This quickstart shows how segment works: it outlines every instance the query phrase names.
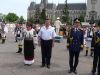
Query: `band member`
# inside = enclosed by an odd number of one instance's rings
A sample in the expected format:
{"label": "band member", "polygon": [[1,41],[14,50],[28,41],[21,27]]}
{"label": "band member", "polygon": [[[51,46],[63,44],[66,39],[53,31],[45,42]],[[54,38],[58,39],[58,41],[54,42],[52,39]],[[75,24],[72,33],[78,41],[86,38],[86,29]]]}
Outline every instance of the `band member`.
{"label": "band member", "polygon": [[18,51],[15,53],[21,53],[22,52],[23,44],[23,31],[24,31],[21,24],[18,24],[18,26],[15,31],[16,35],[16,42],[18,42]]}
{"label": "band member", "polygon": [[54,39],[56,35],[55,32],[54,28],[52,27],[50,23],[50,19],[46,19],[45,23],[46,24],[42,27],[41,28],[38,35],[39,39],[39,43],[41,46],[42,59],[42,63],[41,67],[43,67],[47,66],[48,69],[50,69],[50,63],[52,51],[52,47],[54,46]]}
{"label": "band member", "polygon": [[18,42],[18,38],[20,37],[20,33],[22,33],[22,29],[23,30],[21,26],[21,24],[16,24],[16,26],[14,30],[15,37],[15,41]]}
{"label": "band member", "polygon": [[1,34],[2,40],[2,44],[4,44],[6,39],[6,32],[7,34],[6,27],[6,23],[3,21],[1,24]]}
{"label": "band member", "polygon": [[87,56],[89,52],[90,49],[88,44],[87,35],[87,28],[84,28],[84,48],[86,51],[85,56]]}
{"label": "band member", "polygon": [[24,56],[25,60],[24,61],[25,65],[32,65],[34,62],[34,48],[35,50],[34,41],[34,29],[32,29],[32,23],[31,22],[27,22],[26,28],[27,26],[27,28],[24,32]]}
{"label": "band member", "polygon": [[92,75],[95,75],[97,66],[98,64],[98,74],[96,75],[100,75],[100,23],[98,23],[98,29],[94,34],[92,40],[91,47],[94,51],[94,55],[93,64]]}
{"label": "band member", "polygon": [[[80,21],[77,19],[73,20],[75,21],[74,24],[75,25],[74,28],[72,28],[69,32],[67,42],[67,46],[69,50],[69,63],[70,69],[68,73],[72,73],[72,72],[76,74],[77,74],[76,68],[77,68],[79,60],[79,56],[80,52],[83,48],[83,44],[84,40],[83,42],[84,38],[84,34],[83,30],[80,29]],[[75,62],[74,60],[75,57]]]}
{"label": "band member", "polygon": [[54,25],[56,29],[54,30],[56,30],[56,34],[59,35],[59,32],[61,24],[62,24],[59,17],[58,17],[54,24]]}

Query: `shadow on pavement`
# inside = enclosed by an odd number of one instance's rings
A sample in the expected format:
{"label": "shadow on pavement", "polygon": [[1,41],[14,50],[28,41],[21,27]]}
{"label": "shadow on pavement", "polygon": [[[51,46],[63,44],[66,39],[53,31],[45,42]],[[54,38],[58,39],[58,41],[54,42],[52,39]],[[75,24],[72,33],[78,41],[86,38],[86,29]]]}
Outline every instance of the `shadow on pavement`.
{"label": "shadow on pavement", "polygon": [[[61,71],[47,71],[40,75],[43,75],[75,75],[77,74],[72,73],[70,74],[68,72],[68,70],[63,70]],[[80,74],[82,73],[78,74],[77,75],[92,75],[90,74],[92,73],[88,73]]]}

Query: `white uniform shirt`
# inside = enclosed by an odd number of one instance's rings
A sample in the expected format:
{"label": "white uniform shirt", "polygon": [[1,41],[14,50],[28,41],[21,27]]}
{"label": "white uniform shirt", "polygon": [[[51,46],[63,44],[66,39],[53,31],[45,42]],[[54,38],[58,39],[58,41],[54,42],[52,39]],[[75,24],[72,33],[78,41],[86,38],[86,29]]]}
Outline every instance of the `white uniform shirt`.
{"label": "white uniform shirt", "polygon": [[60,28],[61,24],[61,23],[58,19],[56,22],[55,20],[54,26],[56,26],[56,28]]}
{"label": "white uniform shirt", "polygon": [[56,35],[55,31],[53,27],[49,26],[48,29],[44,26],[42,27],[41,28],[38,34],[39,37],[44,40],[48,40],[53,39]]}

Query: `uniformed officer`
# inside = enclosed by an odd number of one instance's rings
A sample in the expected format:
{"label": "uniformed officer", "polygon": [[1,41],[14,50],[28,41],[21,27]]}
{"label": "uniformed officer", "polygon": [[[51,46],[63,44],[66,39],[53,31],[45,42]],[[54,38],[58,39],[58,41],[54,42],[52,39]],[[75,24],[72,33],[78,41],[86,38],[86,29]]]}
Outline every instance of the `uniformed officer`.
{"label": "uniformed officer", "polygon": [[94,49],[94,55],[93,64],[92,75],[95,75],[96,69],[98,64],[98,75],[100,75],[100,23],[98,23],[98,30],[94,33],[91,44],[91,48]]}
{"label": "uniformed officer", "polygon": [[[69,50],[69,63],[70,69],[68,73],[72,73],[72,72],[76,74],[77,74],[77,73],[76,69],[79,61],[79,56],[80,52],[83,48],[83,47],[84,33],[82,29],[81,31],[80,25],[80,21],[76,18],[74,21],[74,25],[75,27],[70,30],[68,36],[67,42],[67,46]],[[74,60],[74,56],[75,58],[75,63]]]}

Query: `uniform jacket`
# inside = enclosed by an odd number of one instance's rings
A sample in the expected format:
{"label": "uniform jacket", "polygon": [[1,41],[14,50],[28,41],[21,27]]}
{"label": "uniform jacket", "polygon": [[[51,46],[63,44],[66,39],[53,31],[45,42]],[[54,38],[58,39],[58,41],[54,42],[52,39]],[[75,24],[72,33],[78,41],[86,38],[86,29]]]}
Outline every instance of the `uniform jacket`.
{"label": "uniform jacket", "polygon": [[94,52],[99,52],[100,54],[100,30],[99,30],[95,32],[92,39],[91,46],[93,49],[94,47]]}
{"label": "uniform jacket", "polygon": [[76,28],[73,28],[69,31],[68,36],[67,42],[69,45],[69,50],[75,51],[79,51],[83,49],[82,48],[81,46],[83,46],[84,38],[84,34],[83,30],[80,29],[76,30],[74,29]]}

